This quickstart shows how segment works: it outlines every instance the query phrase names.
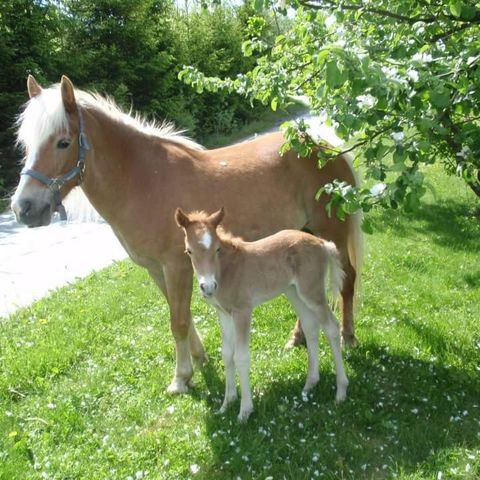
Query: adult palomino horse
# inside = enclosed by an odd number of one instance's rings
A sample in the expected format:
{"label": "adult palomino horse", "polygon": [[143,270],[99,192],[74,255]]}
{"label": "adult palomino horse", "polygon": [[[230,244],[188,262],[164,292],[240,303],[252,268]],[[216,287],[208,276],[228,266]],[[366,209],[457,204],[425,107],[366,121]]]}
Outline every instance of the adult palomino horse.
{"label": "adult palomino horse", "polygon": [[30,99],[19,119],[18,141],[26,147],[25,167],[11,203],[18,221],[32,227],[49,224],[53,211],[62,209],[61,201],[75,186],[80,185],[90,202],[109,224],[133,260],[147,269],[169,303],[171,328],[176,344],[176,370],[168,391],[180,393],[187,391],[193,373],[191,355],[201,363],[206,359],[204,349],[191,318],[190,307],[193,279],[191,263],[184,253],[182,235],[173,218],[177,206],[189,211],[195,208],[211,211],[222,204],[232,214],[226,228],[248,240],[254,240],[287,228],[308,230],[336,243],[346,276],[342,291],[343,307],[343,337],[346,344],[355,342],[353,323],[354,284],[360,264],[361,236],[358,216],[352,216],[343,222],[325,215],[326,195],[317,202],[314,197],[319,187],[335,179],[355,184],[355,175],[347,158],[339,157],[318,170],[316,158],[300,158],[292,151],[280,157],[279,150],[284,140],[281,133],[266,135],[249,142],[209,151],[167,126],[156,126],[121,112],[115,104],[97,95],[75,90],[70,80],[63,75],[60,84],[44,90],[30,75],[27,84]]}
{"label": "adult palomino horse", "polygon": [[254,307],[283,293],[287,295],[299,316],[306,339],[308,354],[308,369],[307,378],[303,391],[307,392],[319,382],[318,360],[318,342],[320,325],[324,331],[331,346],[336,369],[336,401],[345,400],[348,383],[343,364],[338,323],[327,302],[326,289],[326,275],[329,268],[333,295],[337,296],[343,283],[343,273],[338,252],[334,244],[298,230],[285,230],[253,242],[246,242],[227,233],[219,226],[224,216],[223,208],[209,216],[204,212],[194,212],[188,215],[177,209],[175,216],[177,224],[184,230],[186,252],[190,257],[203,297],[215,307],[219,315],[222,335],[222,354],[226,375],[225,397],[219,412],[224,412],[231,401],[236,400],[235,367],[239,373],[241,394],[239,421],[246,421],[253,410],[253,406],[249,380],[249,338],[252,312]]}

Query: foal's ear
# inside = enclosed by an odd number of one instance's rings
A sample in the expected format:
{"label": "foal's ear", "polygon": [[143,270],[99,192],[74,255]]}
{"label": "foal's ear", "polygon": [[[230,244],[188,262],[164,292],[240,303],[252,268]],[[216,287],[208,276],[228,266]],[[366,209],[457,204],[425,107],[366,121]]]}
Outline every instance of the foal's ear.
{"label": "foal's ear", "polygon": [[63,75],[61,79],[61,93],[63,102],[66,112],[71,114],[77,112],[77,107],[75,97],[73,84],[67,76]]}
{"label": "foal's ear", "polygon": [[27,81],[27,88],[29,96],[29,98],[33,98],[39,95],[42,91],[42,89],[33,76],[33,75],[29,74]]}
{"label": "foal's ear", "polygon": [[186,214],[179,208],[177,208],[175,212],[175,220],[177,224],[180,228],[187,228],[190,223],[190,220]]}
{"label": "foal's ear", "polygon": [[222,208],[208,217],[208,221],[216,228],[222,221],[224,217],[225,213],[224,207],[222,207]]}

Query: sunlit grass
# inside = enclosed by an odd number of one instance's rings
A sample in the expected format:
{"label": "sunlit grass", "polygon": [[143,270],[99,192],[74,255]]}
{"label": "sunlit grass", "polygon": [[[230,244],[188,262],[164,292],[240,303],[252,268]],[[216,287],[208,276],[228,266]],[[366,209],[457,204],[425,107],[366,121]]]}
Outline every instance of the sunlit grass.
{"label": "sunlit grass", "polygon": [[321,339],[321,382],[307,398],[300,395],[306,372],[306,353],[302,348],[286,353],[282,349],[296,318],[283,297],[255,310],[251,373],[255,410],[247,425],[237,424],[237,403],[223,416],[214,415],[222,399],[224,380],[218,323],[212,310],[195,295],[192,312],[211,360],[204,370],[195,372],[195,387],[189,395],[171,396],[165,392],[174,370],[174,346],[168,323],[168,309],[145,272],[126,260],[65,288],[2,321],[0,341],[0,479],[211,479],[239,478],[336,479],[476,479],[480,477],[480,225],[472,213],[476,201],[460,183],[434,172],[438,201],[428,200],[417,215],[403,216],[393,211],[373,213],[374,235],[368,237],[363,282],[363,300],[356,326],[361,346],[344,354],[350,382],[347,402],[335,405],[333,363],[325,339]]}

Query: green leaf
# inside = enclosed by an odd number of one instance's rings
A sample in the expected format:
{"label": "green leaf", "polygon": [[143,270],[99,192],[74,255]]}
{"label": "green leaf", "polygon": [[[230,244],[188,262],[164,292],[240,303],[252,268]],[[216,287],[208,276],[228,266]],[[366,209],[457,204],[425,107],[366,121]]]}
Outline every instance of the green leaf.
{"label": "green leaf", "polygon": [[243,54],[245,57],[249,57],[252,56],[253,52],[253,48],[252,43],[250,40],[247,40],[243,42],[241,47],[242,49]]}
{"label": "green leaf", "polygon": [[450,0],[449,5],[450,12],[456,17],[460,17],[462,12],[463,2],[460,0]]}
{"label": "green leaf", "polygon": [[444,108],[450,105],[450,90],[443,86],[435,90],[430,91],[430,100],[433,105],[440,108]]}
{"label": "green leaf", "polygon": [[367,234],[373,234],[374,231],[371,222],[366,218],[364,218],[362,223],[361,226],[362,231]]}
{"label": "green leaf", "polygon": [[274,112],[275,111],[277,110],[278,102],[278,97],[274,97],[273,99],[272,97],[271,104],[271,108]]}
{"label": "green leaf", "polygon": [[341,78],[341,72],[338,67],[336,62],[334,61],[328,61],[326,67],[326,82],[329,87],[333,89],[340,85]]}

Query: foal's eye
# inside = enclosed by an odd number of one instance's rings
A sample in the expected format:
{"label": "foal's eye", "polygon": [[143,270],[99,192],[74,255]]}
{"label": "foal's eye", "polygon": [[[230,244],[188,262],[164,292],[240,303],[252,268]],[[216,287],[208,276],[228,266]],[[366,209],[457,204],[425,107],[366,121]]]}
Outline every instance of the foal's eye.
{"label": "foal's eye", "polygon": [[69,147],[70,143],[70,140],[64,139],[60,139],[57,144],[57,148],[61,149],[65,149]]}
{"label": "foal's eye", "polygon": [[218,254],[221,252],[221,248],[219,246],[216,251],[217,255]]}
{"label": "foal's eye", "polygon": [[192,253],[193,252],[189,249],[186,249],[185,252],[186,254],[191,255]]}

